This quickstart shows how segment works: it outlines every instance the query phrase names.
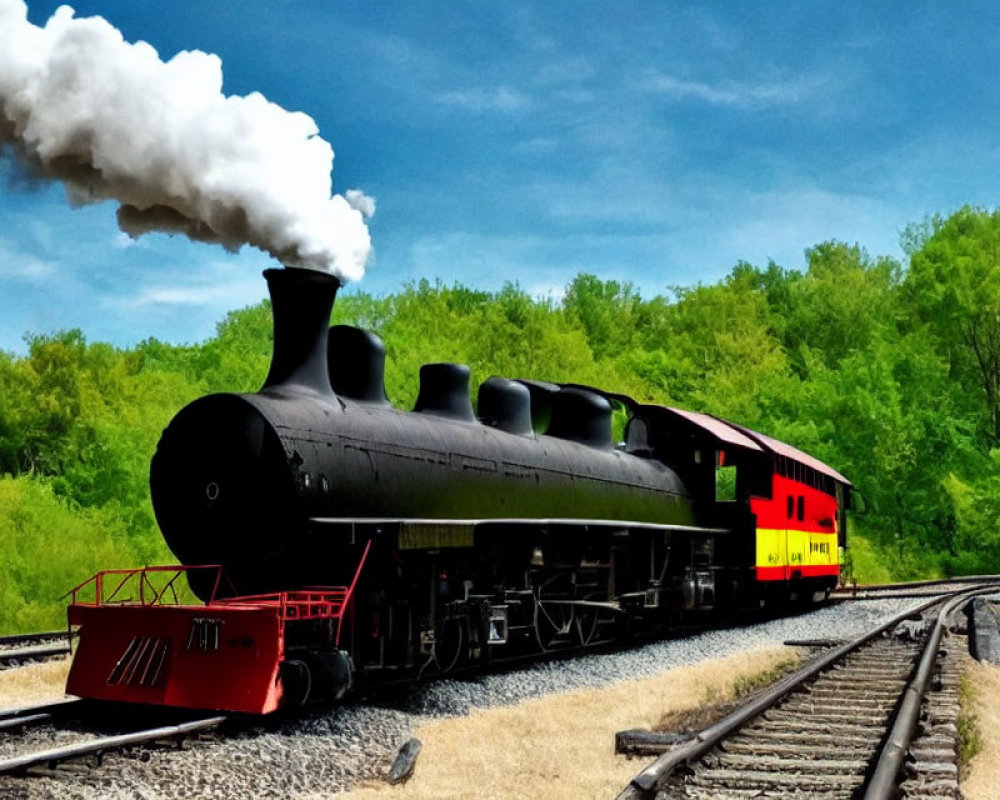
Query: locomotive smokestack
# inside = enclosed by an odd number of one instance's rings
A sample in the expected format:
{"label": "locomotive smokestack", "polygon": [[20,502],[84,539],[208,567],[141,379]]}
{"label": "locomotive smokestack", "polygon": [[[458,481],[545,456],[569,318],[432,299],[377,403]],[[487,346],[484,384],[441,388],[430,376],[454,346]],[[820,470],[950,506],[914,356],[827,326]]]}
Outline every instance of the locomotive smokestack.
{"label": "locomotive smokestack", "polygon": [[269,373],[261,389],[293,389],[334,397],[327,366],[327,342],[330,314],[340,282],[330,274],[307,269],[287,268],[265,270],[264,275],[267,280],[271,299],[274,330],[273,351]]}

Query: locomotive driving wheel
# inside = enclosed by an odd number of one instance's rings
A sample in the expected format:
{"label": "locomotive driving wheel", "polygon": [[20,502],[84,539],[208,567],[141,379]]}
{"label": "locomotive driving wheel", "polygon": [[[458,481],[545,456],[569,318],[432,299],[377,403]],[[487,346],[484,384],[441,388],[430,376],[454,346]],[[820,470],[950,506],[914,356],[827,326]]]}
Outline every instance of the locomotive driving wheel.
{"label": "locomotive driving wheel", "polygon": [[572,601],[574,587],[569,573],[557,573],[542,581],[533,592],[534,602],[533,621],[536,638],[541,649],[546,652],[559,644],[566,644],[573,640],[576,609]]}
{"label": "locomotive driving wheel", "polygon": [[[601,608],[596,605],[580,605],[574,606],[573,628],[576,640],[580,645],[585,646],[595,641],[601,620]],[[606,593],[594,592],[583,598],[584,602],[596,603],[606,599]]]}

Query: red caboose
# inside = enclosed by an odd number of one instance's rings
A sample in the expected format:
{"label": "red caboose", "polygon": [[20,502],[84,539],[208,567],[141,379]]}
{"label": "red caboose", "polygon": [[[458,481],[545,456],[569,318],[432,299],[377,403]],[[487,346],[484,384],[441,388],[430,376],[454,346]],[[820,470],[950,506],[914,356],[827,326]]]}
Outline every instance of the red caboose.
{"label": "red caboose", "polygon": [[700,523],[733,531],[725,540],[715,539],[713,552],[705,558],[711,566],[703,580],[720,602],[743,596],[780,600],[828,592],[838,584],[842,552],[846,545],[846,522],[844,513],[850,502],[852,484],[843,475],[807,453],[767,436],[710,415],[664,407],[643,406],[647,429],[630,433],[634,439],[648,439],[648,446],[681,475],[702,512]]}

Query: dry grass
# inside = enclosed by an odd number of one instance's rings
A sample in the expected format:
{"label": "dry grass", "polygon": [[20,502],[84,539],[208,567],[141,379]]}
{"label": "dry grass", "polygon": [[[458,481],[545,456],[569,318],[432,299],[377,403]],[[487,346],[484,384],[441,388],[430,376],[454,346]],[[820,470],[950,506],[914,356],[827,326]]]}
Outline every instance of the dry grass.
{"label": "dry grass", "polygon": [[0,670],[0,709],[61,699],[64,695],[64,689],[70,662],[68,655],[60,658],[15,668]]}
{"label": "dry grass", "polygon": [[798,656],[791,656],[764,670],[739,674],[731,682],[729,691],[721,694],[714,687],[708,688],[699,705],[692,708],[673,709],[664,713],[652,729],[658,731],[685,734],[694,734],[714,724],[735,710],[751,696],[759,693],[798,667],[800,662]]}
{"label": "dry grass", "polygon": [[470,716],[429,722],[413,732],[424,743],[413,777],[405,786],[372,785],[338,796],[338,800],[440,800],[488,798],[515,800],[544,796],[548,800],[614,797],[642,767],[643,762],[614,755],[614,732],[631,728],[652,728],[667,711],[696,707],[707,698],[722,702],[732,696],[734,677],[767,671],[793,656],[791,648],[775,648],[750,652],[673,670],[655,678],[529,700],[514,706],[472,711]]}
{"label": "dry grass", "polygon": [[981,748],[972,759],[962,784],[963,795],[968,800],[997,800],[1000,796],[1000,701],[1000,667],[971,662],[965,674],[972,689],[974,709]]}
{"label": "dry grass", "polygon": [[966,666],[959,683],[959,712],[957,720],[958,740],[959,772],[960,781],[965,780],[968,775],[969,767],[976,755],[980,753],[983,745],[978,716],[976,692],[972,677],[968,669],[971,658],[966,656]]}

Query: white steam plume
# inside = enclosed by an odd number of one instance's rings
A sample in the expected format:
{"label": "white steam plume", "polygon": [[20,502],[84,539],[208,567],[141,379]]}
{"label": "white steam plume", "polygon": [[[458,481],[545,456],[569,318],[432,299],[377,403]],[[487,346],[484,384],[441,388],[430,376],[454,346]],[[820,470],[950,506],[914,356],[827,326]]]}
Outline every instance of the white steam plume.
{"label": "white steam plume", "polygon": [[101,17],[75,18],[73,10],[63,5],[42,28],[29,23],[23,0],[0,0],[0,144],[7,142],[38,174],[65,182],[70,202],[80,204],[116,199],[120,229],[134,237],[152,230],[184,233],[195,239],[220,242],[230,250],[251,243],[285,264],[329,271],[346,280],[360,279],[371,248],[365,218],[374,212],[374,200],[357,190],[333,196],[331,176],[333,151],[308,115],[284,110],[257,93],[244,97],[222,95],[222,63],[217,56],[195,51],[180,52],[164,64],[150,44],[125,42],[120,32]]}

